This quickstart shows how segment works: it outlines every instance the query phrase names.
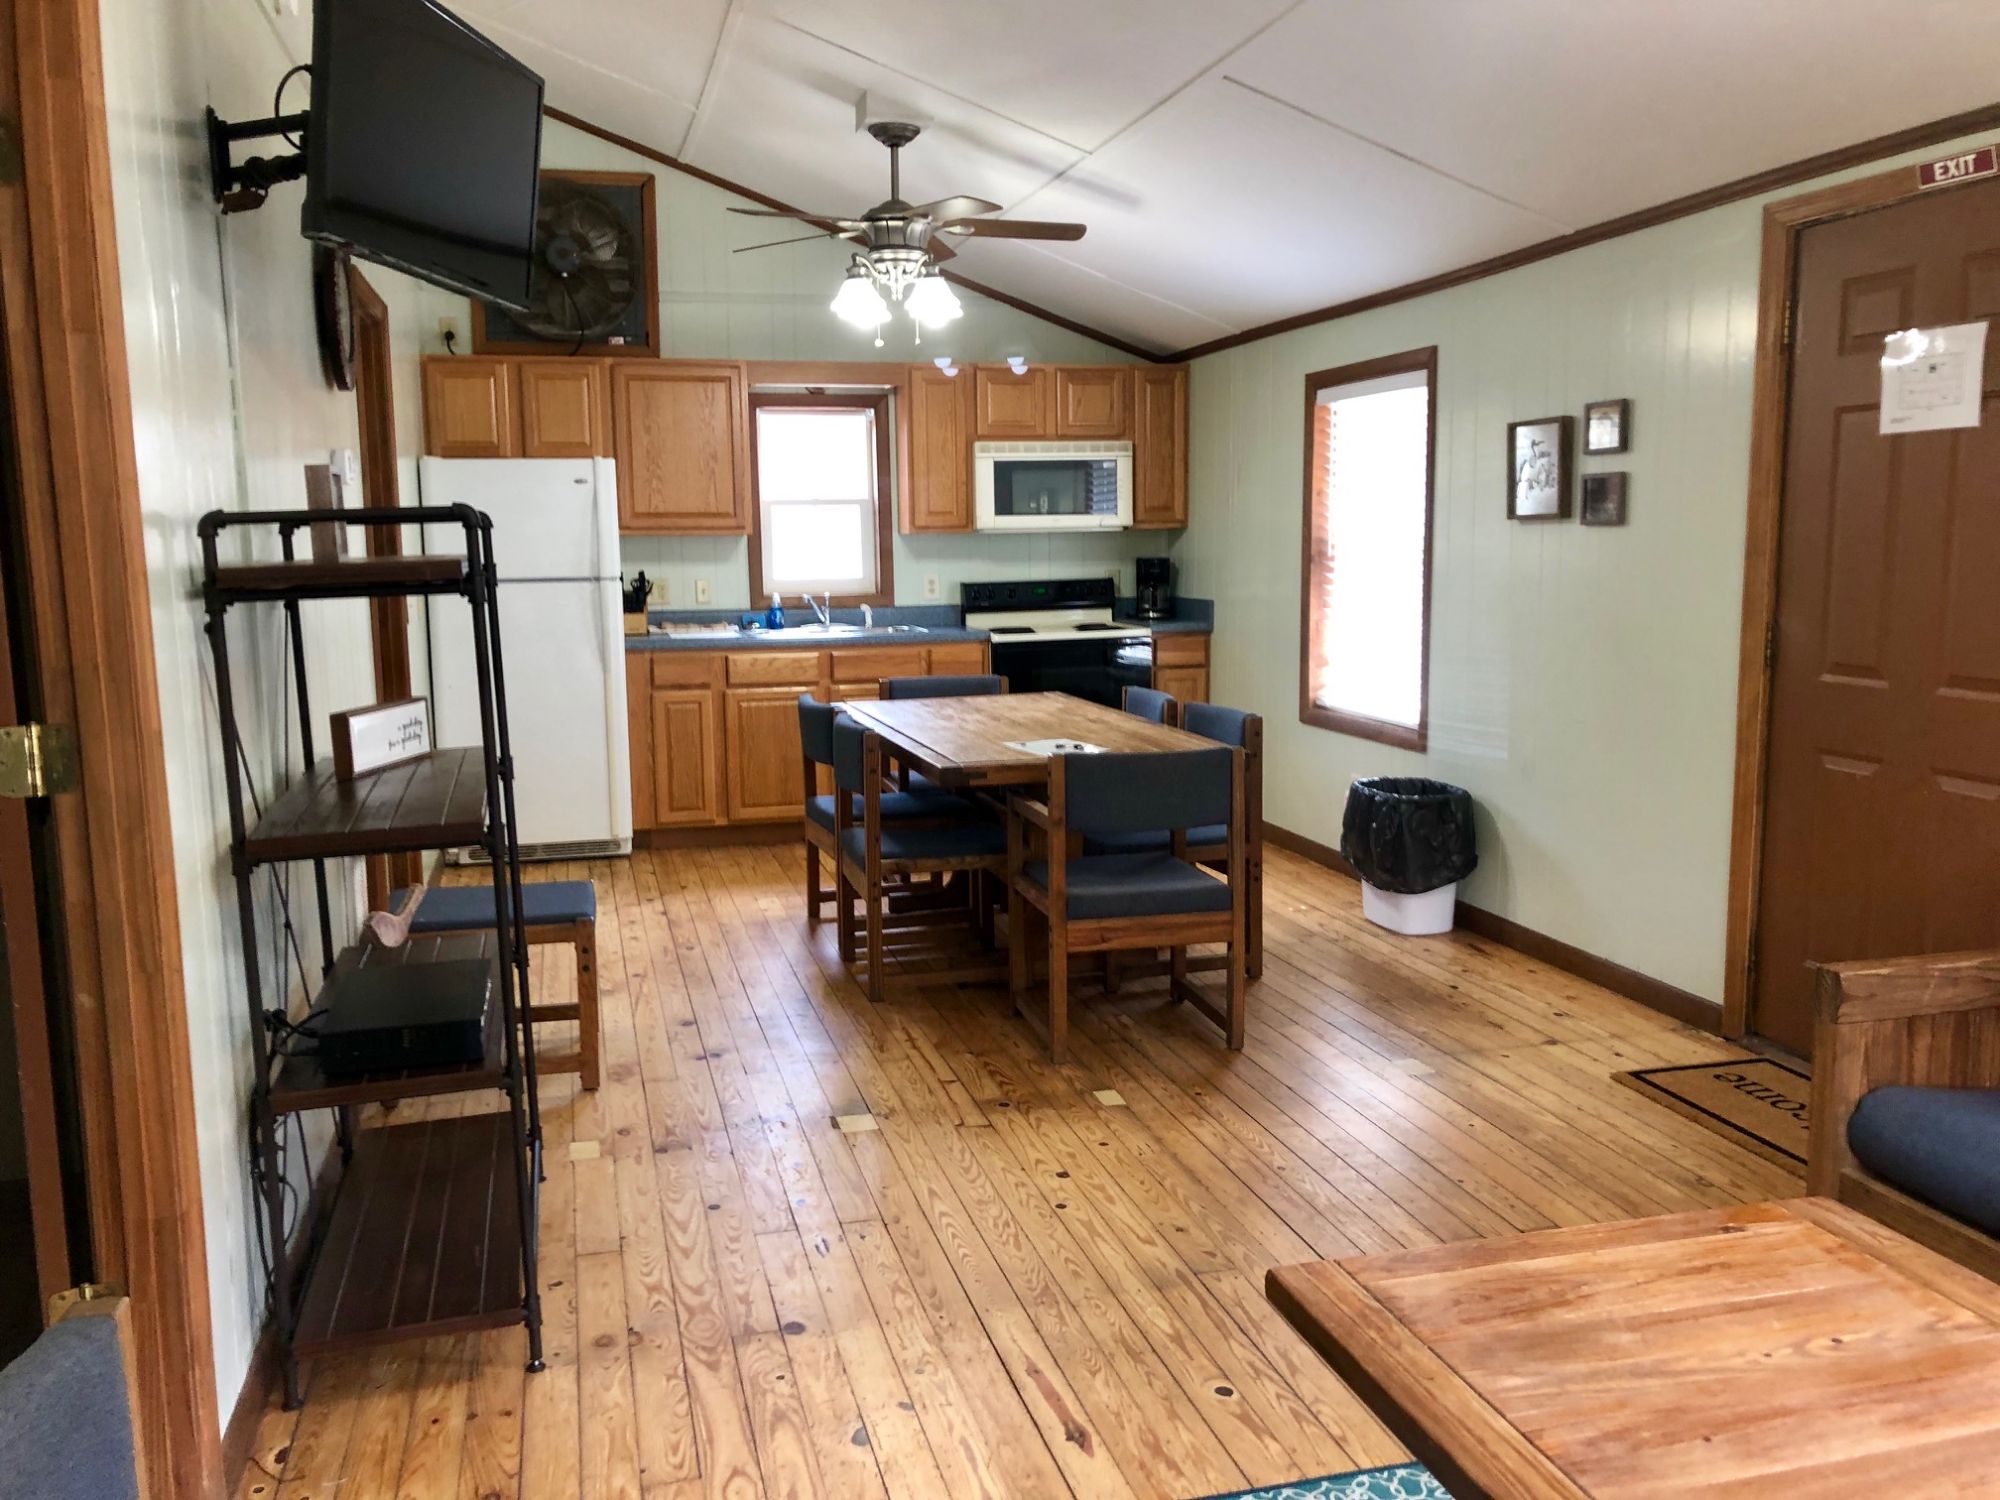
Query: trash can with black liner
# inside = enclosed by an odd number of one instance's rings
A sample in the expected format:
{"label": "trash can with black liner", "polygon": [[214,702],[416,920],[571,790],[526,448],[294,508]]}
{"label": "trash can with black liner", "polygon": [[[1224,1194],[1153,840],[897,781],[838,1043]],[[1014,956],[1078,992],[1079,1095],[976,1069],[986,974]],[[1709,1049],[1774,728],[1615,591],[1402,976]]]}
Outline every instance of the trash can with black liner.
{"label": "trash can with black liner", "polygon": [[1456,885],[1477,866],[1472,797],[1462,788],[1426,778],[1376,777],[1355,779],[1344,810],[1341,852],[1363,878],[1363,915],[1384,927],[1409,936],[1449,932],[1454,923]]}

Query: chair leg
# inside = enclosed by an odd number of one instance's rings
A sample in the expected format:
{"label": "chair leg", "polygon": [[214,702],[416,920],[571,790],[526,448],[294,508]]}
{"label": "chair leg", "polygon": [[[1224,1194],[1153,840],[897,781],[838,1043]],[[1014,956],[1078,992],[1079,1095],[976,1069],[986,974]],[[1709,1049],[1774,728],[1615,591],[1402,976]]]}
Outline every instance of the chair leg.
{"label": "chair leg", "polygon": [[853,965],[856,949],[854,915],[852,901],[852,888],[843,858],[836,856],[834,860],[835,879],[834,894],[839,956],[844,965]]}
{"label": "chair leg", "polygon": [[1066,923],[1052,912],[1049,921],[1050,938],[1048,988],[1048,1024],[1050,1055],[1052,1063],[1060,1064],[1066,1061],[1069,1001],[1067,936]]}
{"label": "chair leg", "polygon": [[600,1079],[599,985],[595,960],[594,919],[585,919],[576,923],[574,937],[577,974],[578,1016],[580,1036],[580,1080],[583,1090],[597,1090]]}
{"label": "chair leg", "polygon": [[991,871],[979,870],[971,873],[972,899],[975,904],[975,918],[978,937],[983,947],[989,950],[995,946],[995,895]]}
{"label": "chair leg", "polygon": [[1188,971],[1188,957],[1186,945],[1169,948],[1170,977],[1169,994],[1173,1003],[1178,1004],[1184,1002]]}
{"label": "chair leg", "polygon": [[870,885],[865,894],[868,993],[871,1001],[879,1003],[884,999],[884,972],[883,891],[879,885]]}
{"label": "chair leg", "polygon": [[805,844],[805,902],[809,926],[816,926],[821,919],[820,911],[823,898],[820,853],[819,847],[808,838]]}
{"label": "chair leg", "polygon": [[1242,1050],[1245,1044],[1246,1022],[1246,944],[1240,937],[1241,929],[1239,925],[1239,938],[1230,944],[1228,952],[1228,985],[1226,1015],[1226,1045],[1229,1050]]}
{"label": "chair leg", "polygon": [[1010,995],[1015,1011],[1020,1012],[1027,1002],[1030,968],[1027,929],[1027,902],[1018,889],[1010,884],[1008,892],[1008,922]]}
{"label": "chair leg", "polygon": [[1246,914],[1248,927],[1246,969],[1247,977],[1252,980],[1259,978],[1263,970],[1264,911],[1263,904],[1263,875],[1261,855],[1253,853],[1246,861],[1249,867],[1245,893],[1248,909]]}

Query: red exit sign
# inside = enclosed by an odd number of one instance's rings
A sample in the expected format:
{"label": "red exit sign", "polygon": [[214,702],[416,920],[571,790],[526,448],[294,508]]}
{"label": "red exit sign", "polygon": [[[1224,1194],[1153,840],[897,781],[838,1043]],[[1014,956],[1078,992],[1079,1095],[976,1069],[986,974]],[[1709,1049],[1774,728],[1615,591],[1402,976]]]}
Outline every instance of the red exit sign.
{"label": "red exit sign", "polygon": [[1930,188],[2000,174],[2000,148],[1991,145],[1971,151],[1922,163],[1919,181],[1920,188]]}

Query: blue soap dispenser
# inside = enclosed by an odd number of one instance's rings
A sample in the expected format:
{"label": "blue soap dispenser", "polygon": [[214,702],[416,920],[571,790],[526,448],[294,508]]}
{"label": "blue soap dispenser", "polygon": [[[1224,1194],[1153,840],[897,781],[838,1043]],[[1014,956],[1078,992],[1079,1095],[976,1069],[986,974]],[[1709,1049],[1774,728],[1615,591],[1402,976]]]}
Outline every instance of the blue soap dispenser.
{"label": "blue soap dispenser", "polygon": [[780,596],[777,592],[773,592],[764,621],[765,628],[769,630],[782,630],[784,626],[784,616]]}

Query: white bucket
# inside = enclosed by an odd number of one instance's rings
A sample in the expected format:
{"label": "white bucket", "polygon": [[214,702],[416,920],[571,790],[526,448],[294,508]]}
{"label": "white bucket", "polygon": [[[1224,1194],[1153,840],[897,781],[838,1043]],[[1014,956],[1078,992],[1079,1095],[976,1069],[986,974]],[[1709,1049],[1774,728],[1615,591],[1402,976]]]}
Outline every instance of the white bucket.
{"label": "white bucket", "polygon": [[1456,882],[1423,893],[1407,894],[1384,891],[1363,880],[1362,885],[1364,917],[1378,925],[1403,935],[1433,935],[1451,931],[1454,925]]}

